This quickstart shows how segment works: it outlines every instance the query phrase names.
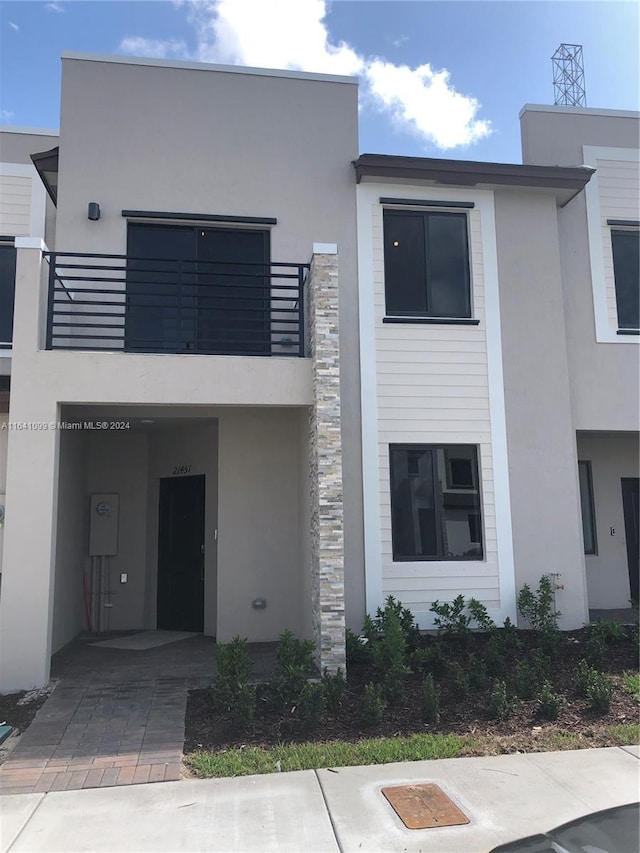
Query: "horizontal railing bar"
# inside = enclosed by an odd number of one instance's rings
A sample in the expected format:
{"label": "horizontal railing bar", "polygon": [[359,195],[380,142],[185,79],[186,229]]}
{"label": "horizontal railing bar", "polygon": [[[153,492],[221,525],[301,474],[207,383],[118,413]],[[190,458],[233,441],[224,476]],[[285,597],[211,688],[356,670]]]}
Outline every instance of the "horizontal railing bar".
{"label": "horizontal railing bar", "polygon": [[[258,352],[254,351],[250,352],[243,351],[231,352],[209,352],[205,350],[189,349],[191,350],[176,350],[175,348],[135,349],[131,347],[123,348],[97,347],[93,346],[55,345],[52,342],[51,349],[70,351],[103,352],[103,351],[128,353],[132,352],[142,354],[178,354],[203,355],[273,357],[273,352]],[[300,357],[298,352],[285,352],[275,354],[277,358],[288,357]]]}
{"label": "horizontal railing bar", "polygon": [[221,261],[198,259],[179,259],[167,257],[159,257],[136,256],[117,254],[82,253],[55,251],[43,252],[43,256],[54,259],[63,257],[78,258],[92,258],[115,259],[127,261],[147,261],[155,263],[163,262],[189,264],[223,264],[236,266],[271,267],[282,267],[310,269],[310,263],[284,262],[241,262]]}

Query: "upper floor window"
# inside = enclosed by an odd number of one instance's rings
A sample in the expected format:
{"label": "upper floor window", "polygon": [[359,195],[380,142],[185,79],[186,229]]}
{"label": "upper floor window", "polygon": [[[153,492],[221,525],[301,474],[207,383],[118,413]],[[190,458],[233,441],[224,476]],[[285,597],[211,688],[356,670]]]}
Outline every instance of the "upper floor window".
{"label": "upper floor window", "polygon": [[390,445],[391,506],[393,557],[395,561],[483,559],[482,521],[478,469],[477,447],[471,445]]}
{"label": "upper floor window", "polygon": [[16,250],[12,242],[0,243],[0,349],[6,349],[11,347],[13,335],[13,324],[16,266]]}
{"label": "upper floor window", "polygon": [[623,329],[640,329],[640,229],[636,228],[622,229],[613,228],[611,234],[615,286],[618,320],[618,328]]}
{"label": "upper floor window", "polygon": [[433,211],[384,210],[384,258],[386,311],[388,316],[438,318],[471,318],[469,250],[466,213]]}

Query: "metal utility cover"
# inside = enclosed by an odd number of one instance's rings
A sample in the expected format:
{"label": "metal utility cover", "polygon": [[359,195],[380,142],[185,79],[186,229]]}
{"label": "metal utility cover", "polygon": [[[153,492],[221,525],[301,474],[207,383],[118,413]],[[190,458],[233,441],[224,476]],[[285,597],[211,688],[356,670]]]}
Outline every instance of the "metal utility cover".
{"label": "metal utility cover", "polygon": [[382,793],[408,829],[420,829],[469,824],[469,819],[443,792],[436,784],[418,784],[414,785],[395,786],[383,788]]}

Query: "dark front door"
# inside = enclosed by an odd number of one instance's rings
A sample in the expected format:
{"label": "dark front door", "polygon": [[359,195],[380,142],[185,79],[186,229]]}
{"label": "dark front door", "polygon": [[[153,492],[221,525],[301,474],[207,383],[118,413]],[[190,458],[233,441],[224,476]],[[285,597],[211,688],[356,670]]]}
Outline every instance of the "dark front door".
{"label": "dark front door", "polygon": [[160,480],[158,570],[157,629],[203,632],[204,624],[204,532],[205,476],[190,476],[186,477],[165,478]]}
{"label": "dark front door", "polygon": [[631,598],[634,603],[639,601],[640,539],[640,478],[622,478],[621,482],[622,486],[623,508],[629,572]]}

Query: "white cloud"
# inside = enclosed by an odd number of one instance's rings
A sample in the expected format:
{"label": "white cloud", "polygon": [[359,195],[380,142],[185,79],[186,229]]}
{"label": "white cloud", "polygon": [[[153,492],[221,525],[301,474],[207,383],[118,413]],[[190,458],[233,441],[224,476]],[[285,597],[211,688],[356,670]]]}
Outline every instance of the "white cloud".
{"label": "white cloud", "polygon": [[9,122],[13,119],[14,115],[12,111],[1,109],[0,112],[0,122]]}
{"label": "white cloud", "polygon": [[50,2],[45,4],[45,8],[49,11],[52,11],[58,13],[64,13],[64,10],[60,4],[55,2]]}
{"label": "white cloud", "polygon": [[180,40],[157,40],[140,37],[129,37],[122,40],[119,47],[120,51],[127,54],[157,58],[167,58],[171,57],[184,59],[189,58],[187,47],[184,41]]}
{"label": "white cloud", "polygon": [[390,112],[394,119],[400,126],[405,127],[444,150],[473,143],[491,134],[490,122],[475,119],[480,106],[475,98],[460,94],[450,85],[450,74],[445,69],[435,72],[426,64],[414,69],[379,60],[367,64],[366,73],[375,102],[382,110]]}
{"label": "white cloud", "polygon": [[20,29],[20,27],[16,24],[15,23],[10,21],[9,23],[8,21],[9,26],[15,31],[18,32]]}
{"label": "white cloud", "polygon": [[[195,47],[190,50],[183,40],[156,40],[130,36],[121,42],[120,50],[127,53],[163,58],[170,57],[220,63],[348,75],[361,75],[363,103],[387,115],[396,129],[414,134],[425,144],[445,150],[474,143],[492,133],[490,122],[476,118],[481,106],[475,98],[457,92],[446,69],[434,71],[428,63],[415,68],[359,54],[355,48],[344,42],[332,43],[325,21],[328,6],[324,0],[187,0],[174,0],[177,6],[186,7],[188,21],[194,29]],[[399,47],[407,37],[402,35],[394,44]]]}

